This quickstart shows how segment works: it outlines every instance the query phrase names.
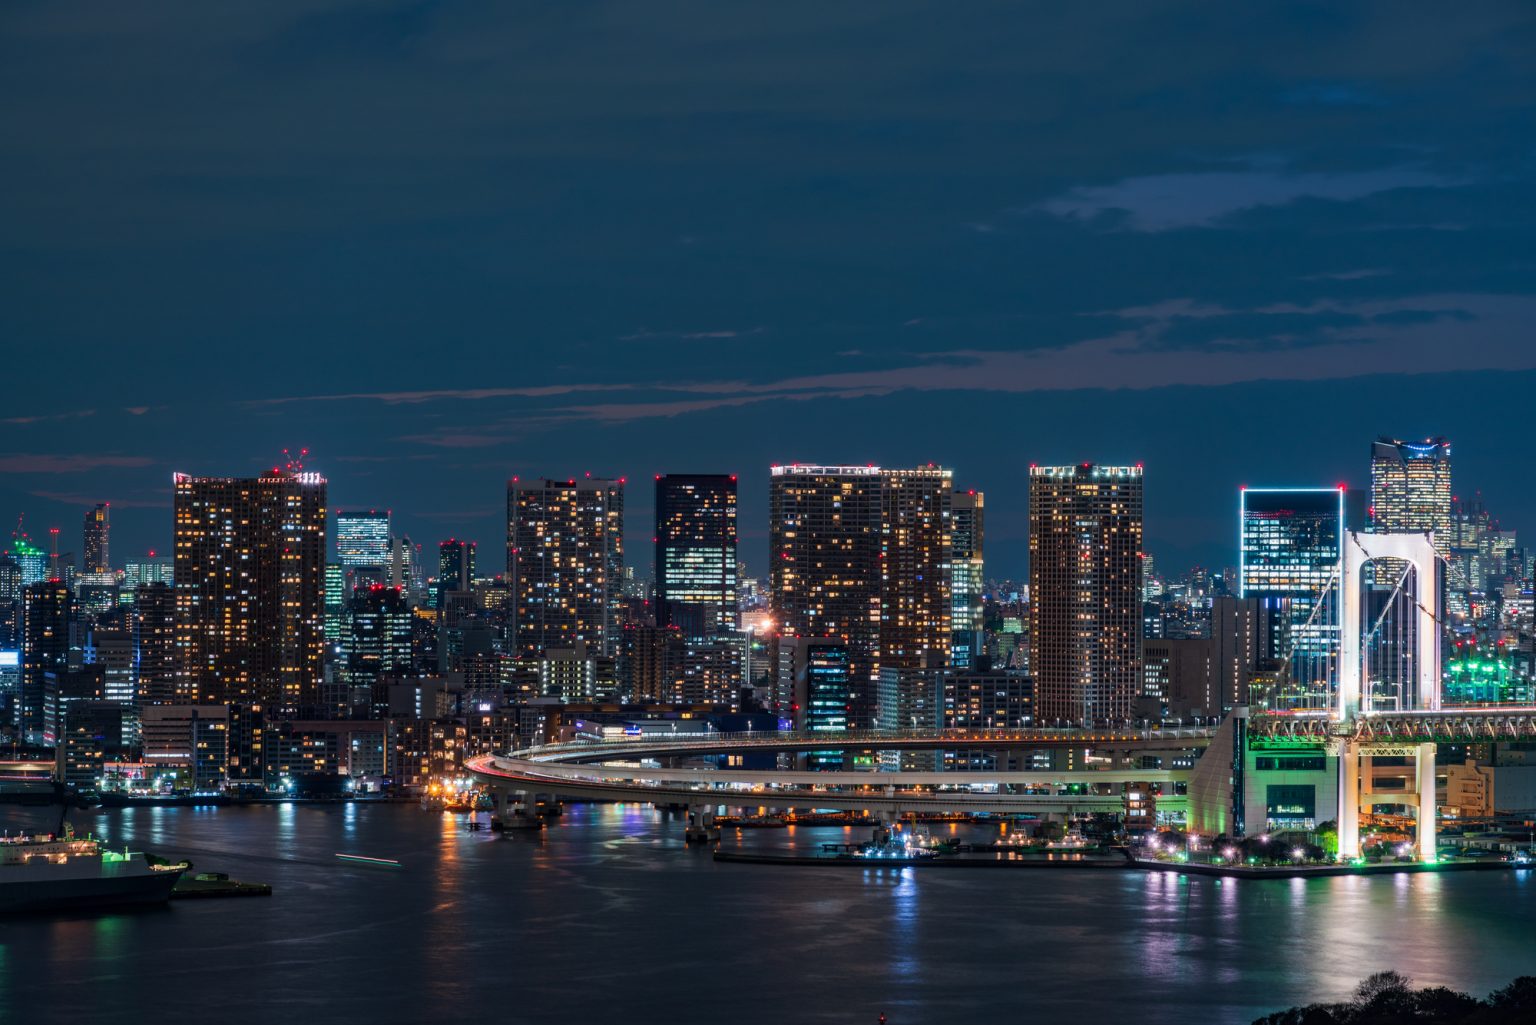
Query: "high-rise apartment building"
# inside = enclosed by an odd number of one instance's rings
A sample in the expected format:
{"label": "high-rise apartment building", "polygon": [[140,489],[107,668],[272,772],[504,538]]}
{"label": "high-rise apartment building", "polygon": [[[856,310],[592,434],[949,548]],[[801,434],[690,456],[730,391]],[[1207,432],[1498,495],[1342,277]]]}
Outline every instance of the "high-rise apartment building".
{"label": "high-rise apartment building", "polygon": [[391,516],[389,511],[338,511],[336,515],[336,546],[337,562],[344,567],[353,568],[382,569],[390,564]]}
{"label": "high-rise apartment building", "polygon": [[906,668],[949,664],[953,638],[953,607],[951,567],[952,471],[931,465],[921,468],[888,470],[883,474],[881,505],[881,569],[879,663],[881,667]]}
{"label": "high-rise apartment building", "polygon": [[690,475],[668,474],[655,476],[655,520],[656,624],[661,627],[676,627],[687,637],[704,637],[737,629],[737,480],[735,475]]}
{"label": "high-rise apartment building", "polygon": [[23,581],[21,567],[11,555],[0,556],[0,650],[15,650],[19,648],[21,639],[21,612]]}
{"label": "high-rise apartment building", "polygon": [[772,467],[770,485],[770,609],[773,625],[783,638],[835,638],[844,642],[849,666],[849,701],[851,721],[862,727],[871,725],[874,712],[880,634],[882,472],[878,467],[798,465]]}
{"label": "high-rise apartment building", "polygon": [[1371,477],[1371,530],[1380,533],[1434,531],[1437,544],[1444,546],[1451,531],[1452,486],[1451,481],[1451,444],[1442,436],[1420,442],[1409,442],[1383,437],[1372,444]]}
{"label": "high-rise apartment building", "polygon": [[1127,720],[1142,685],[1141,561],[1143,524],[1143,474],[1142,467],[1085,465],[1030,468],[1030,512],[1030,668],[1036,682],[1036,717],[1041,721]]}
{"label": "high-rise apartment building", "polygon": [[1213,599],[1210,616],[1209,641],[1216,704],[1210,714],[1219,714],[1239,705],[1255,704],[1272,708],[1276,696],[1266,692],[1255,693],[1253,683],[1261,677],[1260,666],[1273,666],[1272,656],[1266,655],[1266,639],[1274,633],[1265,626],[1272,617],[1266,614],[1263,599],[1256,597],[1244,598],[1224,594]]}
{"label": "high-rise apartment building", "polygon": [[784,637],[838,637],[847,643],[850,662],[850,724],[860,729],[873,726],[877,713],[877,684],[882,666],[905,668],[948,663],[953,639],[953,602],[950,563],[952,500],[952,472],[933,465],[911,469],[793,464],[773,467],[770,483],[770,608],[775,627]]}
{"label": "high-rise apartment building", "polygon": [[191,679],[180,672],[180,660],[176,644],[176,594],[172,584],[160,582],[142,583],[134,590],[133,623],[134,643],[138,682],[138,697],[140,705],[153,705],[191,703],[191,694],[179,688],[192,683]]}
{"label": "high-rise apartment building", "polygon": [[178,473],[174,479],[175,541],[174,565],[178,638],[184,680],[178,689],[197,702],[259,703],[281,715],[293,716],[318,702],[324,650],[324,582],[327,526],[326,479],[317,473],[277,470],[257,478],[197,477]]}
{"label": "high-rise apartment building", "polygon": [[1372,444],[1370,531],[1377,533],[1432,532],[1436,548],[1450,559],[1450,574],[1437,574],[1435,581],[1421,581],[1406,562],[1395,559],[1377,559],[1366,568],[1375,592],[1369,600],[1373,622],[1381,624],[1372,633],[1365,656],[1370,666],[1366,701],[1372,704],[1393,699],[1399,681],[1413,677],[1413,645],[1404,647],[1393,624],[1414,623],[1415,603],[1437,588],[1446,608],[1455,610],[1467,607],[1461,592],[1452,598],[1444,593],[1447,580],[1462,580],[1462,570],[1476,567],[1479,561],[1454,558],[1457,532],[1453,518],[1451,444],[1441,436],[1415,443],[1382,437]]}
{"label": "high-rise apartment building", "polygon": [[976,490],[954,494],[952,502],[950,573],[952,601],[952,665],[962,669],[972,667],[984,653],[985,635],[983,616],[984,592],[984,495]]}
{"label": "high-rise apartment building", "polygon": [[83,559],[82,572],[89,574],[98,574],[110,572],[109,517],[109,503],[99,503],[85,514],[83,529]]}
{"label": "high-rise apartment building", "polygon": [[547,649],[583,646],[611,660],[618,655],[623,617],[623,535],[624,479],[586,479],[509,481],[507,492],[507,579],[512,591],[513,652],[520,658],[536,659]]}
{"label": "high-rise apartment building", "polygon": [[60,580],[32,583],[23,589],[22,608],[22,684],[17,717],[18,729],[29,742],[42,743],[46,716],[46,680],[49,674],[60,675],[67,671],[70,642],[70,623],[72,611],[72,597],[69,587]]}

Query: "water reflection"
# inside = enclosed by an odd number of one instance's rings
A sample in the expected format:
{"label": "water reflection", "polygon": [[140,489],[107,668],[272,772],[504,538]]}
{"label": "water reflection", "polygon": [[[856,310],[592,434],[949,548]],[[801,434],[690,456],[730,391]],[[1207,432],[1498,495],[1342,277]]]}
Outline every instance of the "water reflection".
{"label": "water reflection", "polygon": [[[1280,1006],[1341,997],[1367,972],[1392,966],[1428,983],[1484,992],[1529,969],[1536,895],[1527,873],[1278,881],[1187,880],[1174,874],[1079,870],[799,868],[725,864],[684,843],[681,817],[645,806],[572,806],[532,836],[466,831],[461,820],[407,805],[217,809],[126,809],[106,815],[101,832],[168,855],[196,851],[197,867],[275,884],[272,899],[181,903],[154,914],[6,922],[0,929],[0,990],[16,1020],[142,1021],[152,1007],[180,1020],[217,1007],[221,1025],[323,1017],[328,1025],[504,1016],[512,1021],[601,1022],[691,1021],[693,1008],[715,1008],[734,1025],[871,1021],[884,1008],[894,1022],[1018,1019],[1021,979],[1039,1020],[1122,1020],[1131,994],[1138,1023],[1247,1022]],[[742,846],[777,851],[868,839],[869,826],[740,830]],[[399,871],[340,868],[331,852],[348,849],[402,859]],[[228,999],[233,964],[241,991],[259,997]]]}

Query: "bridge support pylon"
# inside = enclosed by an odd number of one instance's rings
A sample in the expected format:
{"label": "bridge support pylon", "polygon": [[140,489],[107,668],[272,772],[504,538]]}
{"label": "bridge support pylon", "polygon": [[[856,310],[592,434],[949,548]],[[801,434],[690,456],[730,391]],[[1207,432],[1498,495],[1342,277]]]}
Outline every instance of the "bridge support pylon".
{"label": "bridge support pylon", "polygon": [[1437,857],[1436,788],[1436,745],[1432,743],[1420,744],[1416,763],[1418,796],[1417,835],[1417,854],[1422,861],[1434,861]]}
{"label": "bridge support pylon", "polygon": [[491,827],[493,831],[540,829],[543,825],[542,820],[530,811],[531,795],[516,793],[503,787],[490,787],[493,805]]}
{"label": "bridge support pylon", "polygon": [[1356,741],[1348,739],[1341,742],[1337,770],[1339,791],[1337,829],[1339,856],[1344,859],[1354,859],[1360,856],[1360,841],[1359,824],[1361,807],[1360,792],[1360,744]]}
{"label": "bridge support pylon", "polygon": [[714,806],[696,805],[689,805],[685,830],[685,842],[690,844],[715,842],[720,839],[721,831],[715,820]]}
{"label": "bridge support pylon", "polygon": [[[1374,794],[1377,770],[1376,757],[1410,757],[1414,758],[1413,791],[1403,791],[1402,798],[1415,797],[1416,813],[1416,832],[1415,853],[1422,861],[1433,861],[1437,854],[1436,789],[1436,746],[1433,742],[1408,745],[1372,745],[1348,737],[1340,742],[1338,762],[1338,832],[1339,856],[1348,861],[1361,856],[1360,815],[1369,805],[1402,803],[1394,793],[1392,800],[1380,800],[1386,794]],[[1362,789],[1369,795],[1363,798]]]}

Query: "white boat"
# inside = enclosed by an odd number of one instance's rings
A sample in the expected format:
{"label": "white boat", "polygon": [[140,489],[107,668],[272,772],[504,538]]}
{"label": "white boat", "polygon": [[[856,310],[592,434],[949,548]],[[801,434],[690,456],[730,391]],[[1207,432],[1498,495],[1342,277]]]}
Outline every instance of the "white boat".
{"label": "white boat", "polygon": [[1044,846],[1046,850],[1081,850],[1095,847],[1094,843],[1085,838],[1083,834],[1074,830],[1069,832],[1061,839],[1048,841]]}
{"label": "white boat", "polygon": [[186,866],[151,865],[143,853],[107,849],[94,839],[22,836],[0,838],[0,914],[63,910],[79,910],[165,903]]}

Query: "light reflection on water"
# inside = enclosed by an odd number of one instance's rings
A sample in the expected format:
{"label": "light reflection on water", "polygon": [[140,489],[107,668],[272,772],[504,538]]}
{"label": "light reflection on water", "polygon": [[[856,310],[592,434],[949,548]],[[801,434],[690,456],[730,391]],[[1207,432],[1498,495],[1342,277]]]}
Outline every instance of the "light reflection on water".
{"label": "light reflection on water", "polygon": [[[1118,1020],[1133,1006],[1137,1022],[1245,1022],[1280,1006],[1341,997],[1365,974],[1391,966],[1427,983],[1485,992],[1532,968],[1536,950],[1528,925],[1536,909],[1529,872],[1248,882],[1105,870],[806,868],[725,864],[682,842],[683,815],[642,805],[571,806],[542,831],[507,836],[465,830],[462,818],[407,806],[359,805],[209,809],[135,808],[96,816],[90,826],[109,840],[169,855],[194,850],[197,868],[275,884],[272,898],[184,903],[142,914],[7,921],[0,929],[0,991],[17,1020],[74,1017],[97,1022],[195,1018],[214,1006],[228,1025],[322,1015],[329,1025],[496,1017],[507,1022],[687,1022],[700,1019],[685,1008],[719,1008],[731,1023],[872,1021],[884,1009],[892,1024],[1015,1019],[1024,1005],[1042,1020]],[[868,826],[729,830],[728,842],[754,849],[810,851],[869,838]],[[401,860],[399,870],[343,866],[332,855],[344,850]]]}

